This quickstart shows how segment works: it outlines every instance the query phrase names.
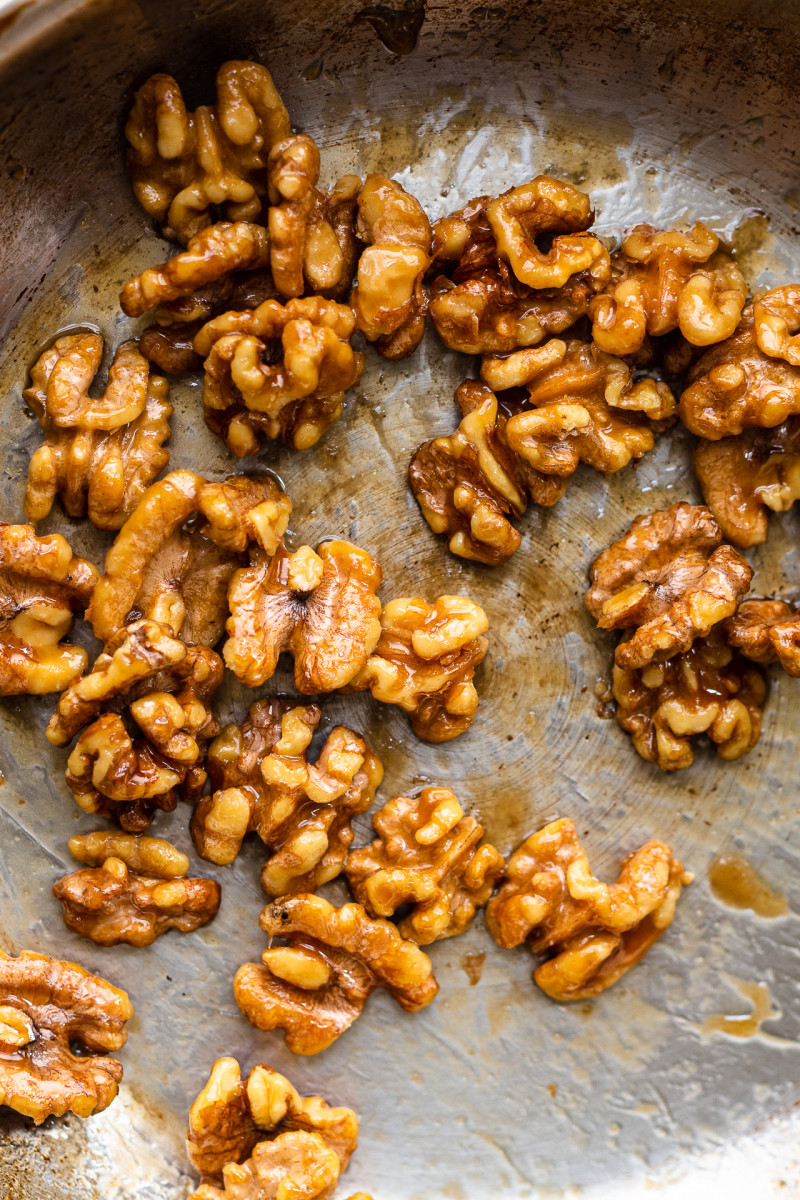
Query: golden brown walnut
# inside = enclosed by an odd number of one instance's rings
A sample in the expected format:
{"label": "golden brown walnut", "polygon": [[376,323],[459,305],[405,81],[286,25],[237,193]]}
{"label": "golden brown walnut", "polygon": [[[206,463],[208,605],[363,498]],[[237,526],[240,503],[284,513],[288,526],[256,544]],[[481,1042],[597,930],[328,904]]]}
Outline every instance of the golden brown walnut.
{"label": "golden brown walnut", "polygon": [[788,284],[771,290],[756,297],[754,304],[754,319],[758,346],[765,355],[781,359],[792,366],[800,367],[800,339],[797,335],[800,328],[800,285]]}
{"label": "golden brown walnut", "polygon": [[787,512],[800,496],[800,417],[793,417],[772,429],[750,428],[735,436],[713,441],[699,440],[695,448],[693,466],[705,500],[719,524],[725,537],[738,546],[746,548],[766,541],[769,512]]}
{"label": "golden brown walnut", "polygon": [[527,838],[508,859],[505,882],[486,907],[486,921],[490,932],[500,947],[511,948],[527,942],[534,954],[547,959],[534,971],[534,980],[553,1000],[566,1001],[590,998],[614,984],[639,960],[670,925],[681,890],[691,879],[666,844],[652,840],[624,859],[616,882],[606,885],[594,876],[572,820],[559,818]]}
{"label": "golden brown walnut", "polygon": [[396,927],[386,920],[370,920],[361,904],[348,904],[338,909],[319,896],[300,894],[270,905],[261,912],[260,925],[266,934],[289,944],[272,946],[262,953],[262,964],[246,963],[237,972],[233,985],[237,1004],[251,1023],[261,1030],[284,1029],[287,1047],[294,1053],[309,1055],[327,1048],[356,1020],[373,989],[384,986],[403,1009],[412,1013],[431,1003],[438,990],[429,959],[416,944],[402,938]]}
{"label": "golden brown walnut", "polygon": [[749,587],[753,569],[739,553],[728,545],[721,545],[722,533],[709,508],[680,502],[667,509],[637,517],[625,535],[595,558],[590,570],[592,585],[585,598],[588,610],[602,629],[636,629],[632,636],[617,647],[615,658],[618,667],[634,669],[665,660],[690,649],[695,638],[707,635],[714,626],[732,615]]}
{"label": "golden brown walnut", "polygon": [[[206,776],[203,766],[206,742],[220,730],[209,704],[225,673],[220,657],[207,647],[187,645],[157,621],[141,620],[122,629],[108,642],[90,674],[74,681],[62,696],[45,733],[53,745],[65,746],[80,732],[68,761],[66,780],[81,808],[88,812],[116,816],[124,829],[138,833],[149,826],[154,809],[173,810],[179,793],[189,801],[202,791]],[[143,736],[130,736],[123,714]]]}
{"label": "golden brown walnut", "polygon": [[31,385],[22,393],[37,416],[46,439],[31,457],[24,503],[25,514],[34,522],[47,517],[58,493],[67,512],[72,518],[88,515],[93,524],[102,529],[118,529],[150,483],[170,460],[163,444],[170,436],[169,384],[162,376],[154,375],[135,342],[126,342],[116,350],[103,395],[95,400],[88,392],[102,360],[103,340],[99,334],[83,333],[61,337],[39,357],[31,370]]}
{"label": "golden brown walnut", "polygon": [[766,698],[766,685],[762,672],[731,649],[721,628],[717,625],[706,638],[696,638],[691,649],[664,662],[654,662],[638,670],[614,665],[612,688],[617,707],[616,718],[621,727],[631,734],[635,748],[641,757],[667,771],[688,768],[694,759],[691,737],[705,733],[716,745],[717,755],[730,762],[751,751],[760,736],[763,706]]}
{"label": "golden brown walnut", "polygon": [[186,934],[212,921],[220,906],[220,887],[215,881],[203,878],[186,878],[189,862],[177,849],[161,839],[98,831],[92,834],[70,838],[69,851],[80,860],[96,861],[98,849],[104,841],[108,852],[100,862],[61,878],[52,888],[53,895],[61,902],[64,921],[68,928],[99,945],[128,944],[139,947],[149,946],[162,934],[173,928]]}
{"label": "golden brown walnut", "polygon": [[602,293],[590,300],[589,313],[593,322],[591,336],[600,349],[610,354],[629,355],[641,350],[647,336],[662,336],[678,329],[690,345],[705,346],[720,342],[732,335],[739,321],[747,296],[747,285],[738,268],[726,254],[718,251],[719,238],[699,221],[691,230],[658,230],[648,225],[637,225],[624,237],[620,250],[613,255],[611,279]]}
{"label": "golden brown walnut", "polygon": [[229,724],[209,746],[206,763],[211,783],[211,794],[197,801],[190,828],[200,857],[218,864],[229,864],[237,857],[246,834],[255,831],[271,852],[262,872],[262,886],[272,896],[299,891],[311,891],[339,875],[354,835],[350,823],[353,816],[370,808],[383,774],[382,766],[358,733],[339,725],[330,732],[315,763],[307,760],[308,748],[322,715],[320,707],[296,705],[286,698],[273,698],[255,703],[242,725]]}
{"label": "golden brown walnut", "polygon": [[139,89],[125,127],[128,150],[128,169],[136,196],[145,211],[160,224],[165,237],[184,243],[212,221],[212,208],[222,208],[228,221],[253,221],[261,214],[267,189],[267,157],[272,146],[290,133],[289,116],[266,68],[254,62],[232,60],[221,64],[216,77],[217,103],[188,113],[178,83],[168,74],[155,74]]}
{"label": "golden brown walnut", "polygon": [[394,361],[404,358],[417,348],[424,333],[428,296],[422,280],[430,264],[431,226],[419,202],[397,182],[376,174],[369,174],[358,196],[357,235],[367,245],[359,260],[357,284],[351,295],[351,304],[356,316],[357,326],[382,356]]}
{"label": "golden brown walnut", "polygon": [[[784,289],[776,289],[763,295],[758,306],[747,306],[734,334],[702,355],[689,370],[686,387],[680,399],[678,413],[685,425],[694,433],[711,441],[742,433],[743,429],[754,427],[771,428],[800,413],[800,367],[793,362],[795,355],[792,344],[785,345],[786,358],[779,354],[780,340],[770,340],[769,332],[773,324],[769,306],[775,293]],[[768,354],[761,348],[760,340],[771,348]]]}
{"label": "golden brown walnut", "polygon": [[[69,1111],[83,1118],[102,1111],[114,1100],[123,1073],[121,1064],[107,1054],[124,1046],[127,1036],[125,1024],[134,1015],[127,994],[76,964],[25,951],[15,958],[0,951],[0,1106],[5,1105],[40,1124],[49,1116],[62,1116]],[[72,1047],[77,1044],[82,1052],[75,1054]]]}
{"label": "golden brown walnut", "polygon": [[378,836],[371,844],[350,852],[345,869],[353,893],[371,916],[391,917],[401,905],[412,904],[411,910],[397,926],[402,936],[422,945],[467,931],[478,908],[485,905],[505,867],[503,856],[489,843],[479,846],[484,830],[474,816],[465,814],[455,794],[446,787],[426,787],[416,799],[398,795],[373,816],[373,826]]}
{"label": "golden brown walnut", "polygon": [[263,685],[274,674],[281,652],[289,652],[295,660],[295,686],[301,694],[311,695],[342,688],[354,680],[377,645],[381,631],[380,619],[381,606],[376,594],[381,581],[381,569],[371,555],[351,543],[337,540],[322,544],[316,553],[305,545],[290,555],[282,544],[273,556],[257,548],[251,551],[251,566],[235,571],[228,590],[231,615],[226,626],[229,636],[223,651],[226,664],[241,681],[252,687]]}
{"label": "golden brown walnut", "polygon": [[478,705],[478,695],[473,682],[474,671],[486,654],[488,642],[484,635],[489,625],[484,609],[464,597],[440,595],[432,605],[421,597],[401,598],[390,601],[381,614],[381,633],[377,646],[348,688],[353,691],[369,689],[374,698],[384,703],[397,704],[409,713],[412,727],[419,738],[432,742],[450,741],[471,727]]}
{"label": "golden brown walnut", "polygon": [[300,1131],[282,1133],[274,1140],[259,1142],[255,1147],[251,1157],[240,1164],[228,1163],[222,1170],[221,1188],[212,1183],[203,1183],[188,1200],[289,1200],[329,1200],[339,1178],[339,1163],[336,1155],[319,1135]]}
{"label": "golden brown walnut", "polygon": [[226,1171],[230,1164],[244,1164],[261,1145],[267,1149],[298,1132],[319,1138],[336,1159],[336,1177],[344,1172],[357,1145],[359,1121],[355,1111],[345,1107],[331,1107],[319,1096],[301,1097],[289,1080],[264,1064],[255,1066],[244,1081],[236,1058],[221,1058],[214,1063],[208,1082],[191,1105],[186,1143],[190,1162],[206,1182],[237,1181],[237,1172]]}
{"label": "golden brown walnut", "polygon": [[750,660],[760,663],[779,663],[789,676],[800,677],[800,614],[787,603],[775,599],[745,600],[735,614],[725,623],[725,632],[729,644]]}
{"label": "golden brown walnut", "polygon": [[227,312],[204,325],[194,339],[194,348],[205,360],[203,403],[206,423],[238,457],[258,454],[261,438],[284,441],[299,450],[313,446],[340,413],[345,391],[360,381],[365,357],[351,348],[350,341],[355,329],[355,318],[348,306],[317,296],[289,300],[285,305],[270,299],[251,311]]}
{"label": "golden brown walnut", "polygon": [[11,525],[0,523],[0,695],[43,694],[63,689],[86,668],[88,657],[84,649],[62,642],[72,624],[73,612],[84,610],[88,605],[98,578],[98,572],[92,564],[75,556],[67,541],[59,534],[39,538],[31,525]]}
{"label": "golden brown walnut", "polygon": [[[191,471],[174,471],[147,490],[119,533],[107,555],[104,573],[98,584],[87,615],[97,637],[106,642],[123,626],[142,617],[161,622],[184,641],[209,646],[217,643],[223,632],[228,611],[227,592],[234,571],[246,560],[241,556],[248,542],[264,539],[273,551],[286,528],[292,503],[268,476],[233,476],[220,483],[209,483]],[[198,529],[197,517],[206,518]]]}

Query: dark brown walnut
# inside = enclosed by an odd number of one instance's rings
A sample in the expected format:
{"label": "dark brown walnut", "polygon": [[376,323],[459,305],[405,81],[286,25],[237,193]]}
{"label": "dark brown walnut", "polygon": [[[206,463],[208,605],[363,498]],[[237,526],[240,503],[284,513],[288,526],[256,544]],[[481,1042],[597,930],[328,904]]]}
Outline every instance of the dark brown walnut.
{"label": "dark brown walnut", "polygon": [[224,313],[205,324],[194,338],[194,347],[204,360],[203,406],[207,426],[224,439],[229,449],[238,456],[257,455],[262,439],[283,441],[300,451],[314,445],[341,411],[345,391],[361,380],[365,355],[353,351],[350,342],[356,326],[351,308],[317,295],[281,302],[269,299],[253,310]]}
{"label": "dark brown walnut", "polygon": [[691,879],[666,844],[651,840],[623,860],[617,881],[608,885],[594,877],[572,821],[559,818],[525,840],[507,860],[506,879],[486,908],[486,923],[497,944],[506,949],[527,943],[535,955],[546,959],[534,972],[534,980],[553,1000],[566,1001],[591,998],[615,983],[639,960],[670,925],[681,890]]}
{"label": "dark brown walnut", "polygon": [[[0,1107],[5,1105],[40,1124],[49,1116],[61,1116],[69,1112],[84,1118],[104,1110],[115,1099],[123,1071],[121,1064],[107,1055],[123,1046],[128,1035],[124,1025],[134,1015],[127,994],[76,964],[25,951],[15,958],[0,951]],[[72,1051],[77,1044],[81,1053]]]}
{"label": "dark brown walnut", "polygon": [[228,612],[227,592],[234,571],[247,560],[242,554],[249,542],[265,542],[273,552],[286,529],[292,502],[269,476],[233,476],[220,483],[209,483],[191,471],[174,471],[148,489],[126,522],[106,556],[104,573],[98,584],[87,615],[98,638],[107,642],[121,627],[142,617],[160,622],[187,643],[213,646],[223,633]]}
{"label": "dark brown walnut", "polygon": [[483,609],[466,597],[440,596],[432,605],[420,597],[401,598],[388,602],[381,615],[381,633],[377,646],[347,690],[370,690],[375,700],[401,706],[409,714],[412,726],[418,737],[431,742],[449,741],[470,728],[478,707],[478,694],[473,682],[474,671],[486,655],[488,642],[484,635],[488,627],[488,619]]}
{"label": "dark brown walnut", "polygon": [[300,1096],[289,1080],[264,1064],[256,1065],[243,1081],[237,1059],[220,1058],[214,1063],[208,1081],[191,1106],[186,1143],[191,1165],[210,1183],[231,1182],[231,1172],[225,1170],[232,1164],[244,1164],[259,1146],[269,1147],[298,1132],[319,1138],[336,1159],[337,1176],[345,1171],[358,1142],[359,1121],[355,1111],[345,1107],[332,1107],[318,1096]]}
{"label": "dark brown walnut", "polygon": [[350,852],[345,869],[355,897],[373,917],[391,917],[401,906],[411,904],[411,910],[398,924],[402,936],[422,945],[467,931],[478,908],[486,904],[505,867],[503,856],[488,843],[479,846],[484,830],[474,816],[465,814],[454,793],[445,787],[427,787],[416,799],[398,795],[373,816],[373,826],[378,836],[371,844]]}
{"label": "dark brown walnut", "polygon": [[207,741],[220,731],[209,704],[225,673],[220,657],[209,648],[187,644],[173,636],[169,628],[154,621],[141,620],[121,629],[108,643],[89,674],[73,682],[63,695],[45,733],[53,745],[65,746],[80,733],[67,763],[66,780],[79,806],[87,812],[116,817],[124,829],[137,833],[149,827],[154,809],[173,810],[179,795],[190,801],[202,792],[206,777],[203,762]]}
{"label": "dark brown walnut", "polygon": [[241,1163],[227,1163],[223,1169],[219,1187],[212,1183],[204,1183],[190,1195],[189,1200],[287,1200],[330,1200],[340,1174],[339,1159],[319,1135],[298,1130],[284,1133],[273,1139],[257,1143],[250,1158]]}
{"label": "dark brown walnut", "polygon": [[750,428],[735,436],[713,441],[699,440],[695,448],[693,466],[705,500],[719,524],[725,537],[738,546],[746,548],[766,541],[770,512],[787,512],[800,496],[800,417],[793,417],[772,429]]}
{"label": "dark brown walnut", "polygon": [[664,662],[654,662],[638,670],[614,665],[612,685],[618,724],[630,734],[640,756],[667,771],[688,768],[693,762],[692,736],[705,733],[716,746],[717,755],[730,762],[751,751],[760,736],[766,685],[762,672],[730,647],[721,626],[716,626],[706,638],[696,638],[691,649]]}
{"label": "dark brown walnut", "polygon": [[88,660],[85,649],[62,642],[71,627],[75,611],[83,611],[88,605],[98,578],[98,572],[91,563],[75,556],[67,541],[59,534],[39,538],[31,525],[11,525],[0,523],[0,695],[43,694],[61,690],[85,670]]}
{"label": "dark brown walnut", "polygon": [[350,684],[364,666],[379,641],[381,606],[376,594],[381,581],[381,569],[371,555],[351,543],[337,540],[322,544],[316,553],[305,545],[290,555],[282,543],[273,556],[256,547],[251,553],[251,566],[235,571],[229,589],[230,617],[226,626],[229,636],[223,651],[226,664],[239,680],[251,687],[260,686],[273,676],[281,653],[289,652],[295,660],[295,685],[300,694],[311,695],[332,691]]}
{"label": "dark brown walnut", "polygon": [[261,215],[267,193],[267,161],[271,147],[290,133],[289,116],[266,68],[252,61],[223,62],[216,75],[217,105],[201,107],[188,113],[178,83],[168,74],[153,74],[138,91],[124,130],[129,147],[127,161],[135,195],[146,212],[158,222],[165,237],[186,244],[196,233],[213,221],[212,211],[219,208],[229,221],[253,221]]}
{"label": "dark brown walnut", "polygon": [[416,944],[402,938],[396,927],[386,920],[370,920],[361,904],[348,904],[338,909],[319,896],[301,894],[267,906],[259,917],[262,930],[272,939],[279,939],[287,945],[272,945],[262,955],[262,964],[246,963],[237,972],[233,985],[237,1004],[251,1023],[261,1030],[283,1029],[289,1051],[306,1055],[317,1053],[333,1043],[357,1018],[373,989],[383,986],[403,1009],[412,1013],[430,1004],[438,991],[430,960]]}
{"label": "dark brown walnut", "polygon": [[[162,934],[173,928],[183,933],[191,932],[212,920],[218,911],[220,900],[220,885],[213,880],[202,878],[186,878],[189,863],[187,858],[162,839],[115,834],[109,831],[71,838],[69,848],[75,858],[96,864],[61,878],[52,888],[54,897],[61,902],[64,921],[67,927],[98,945],[128,944],[138,947],[149,946]],[[108,854],[98,863],[96,854],[103,840]]]}
{"label": "dark brown walnut", "polygon": [[200,857],[218,864],[229,864],[237,857],[246,834],[255,831],[271,852],[262,872],[262,884],[270,896],[300,891],[311,892],[340,873],[353,838],[351,817],[370,808],[383,774],[382,766],[358,733],[339,725],[330,732],[315,762],[308,762],[308,748],[322,715],[320,707],[296,705],[286,698],[274,698],[255,703],[242,725],[229,724],[209,747],[206,763],[211,783],[211,794],[197,801],[190,828]]}
{"label": "dark brown walnut", "polygon": [[[768,311],[774,292],[768,292],[761,297],[761,307],[746,306],[734,335],[713,346],[691,367],[687,379],[687,386],[680,399],[678,413],[685,425],[694,433],[711,441],[739,434],[745,429],[754,427],[773,428],[791,416],[800,414],[800,367],[793,360],[795,356],[793,349],[786,347],[786,359],[777,353],[781,343],[770,340],[771,318]],[[761,341],[770,347],[770,354],[761,349]]]}
{"label": "dark brown walnut", "polygon": [[595,558],[590,570],[592,585],[586,596],[587,608],[602,629],[636,629],[632,636],[617,647],[615,658],[618,667],[636,669],[653,662],[662,662],[690,649],[696,637],[705,636],[719,623],[732,615],[749,587],[753,569],[734,548],[721,544],[722,533],[709,508],[680,502],[667,509],[637,517],[625,535]]}
{"label": "dark brown walnut", "polygon": [[48,516],[57,494],[71,517],[87,516],[99,529],[119,529],[149,484],[170,460],[163,445],[170,435],[171,407],[167,380],[151,373],[149,364],[134,342],[126,342],[116,350],[103,395],[96,399],[88,393],[102,361],[103,339],[99,334],[85,333],[63,336],[38,358],[31,371],[31,385],[22,393],[37,416],[46,440],[31,456],[24,502],[25,514],[34,522]]}
{"label": "dark brown walnut", "polygon": [[649,225],[638,225],[627,234],[611,261],[611,278],[602,293],[590,300],[589,313],[592,319],[592,338],[601,350],[616,355],[630,355],[639,352],[648,336],[662,336],[678,330],[690,345],[705,346],[720,342],[732,335],[739,321],[747,296],[747,285],[738,268],[727,255],[719,251],[719,238],[699,221],[691,230],[657,230]]}
{"label": "dark brown walnut", "polygon": [[774,599],[743,601],[735,615],[725,623],[725,632],[729,644],[747,658],[759,663],[779,663],[789,676],[800,677],[800,614],[787,603]]}
{"label": "dark brown walnut", "polygon": [[356,316],[356,325],[382,356],[395,361],[404,358],[416,349],[423,337],[428,304],[428,294],[422,282],[430,263],[431,226],[421,204],[397,182],[376,174],[369,174],[358,196],[357,236],[367,245],[358,262],[357,285],[351,294],[351,304]]}

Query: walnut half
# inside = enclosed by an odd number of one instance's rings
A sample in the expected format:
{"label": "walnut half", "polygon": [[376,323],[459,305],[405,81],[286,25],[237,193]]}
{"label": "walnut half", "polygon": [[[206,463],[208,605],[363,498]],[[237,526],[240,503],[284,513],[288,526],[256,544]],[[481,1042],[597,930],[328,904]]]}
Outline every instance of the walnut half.
{"label": "walnut half", "polygon": [[778,663],[789,676],[800,677],[800,612],[784,602],[776,599],[744,601],[735,614],[725,623],[725,631],[729,644],[747,658],[758,663]]}

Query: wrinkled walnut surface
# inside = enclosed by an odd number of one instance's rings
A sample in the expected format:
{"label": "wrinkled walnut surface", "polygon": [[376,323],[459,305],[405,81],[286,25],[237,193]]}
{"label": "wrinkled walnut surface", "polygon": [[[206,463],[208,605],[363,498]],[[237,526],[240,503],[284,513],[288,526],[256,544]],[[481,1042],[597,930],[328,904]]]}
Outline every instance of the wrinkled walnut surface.
{"label": "wrinkled walnut surface", "polygon": [[742,603],[736,613],[725,623],[725,632],[729,644],[750,660],[760,663],[778,663],[791,676],[800,676],[800,616],[797,611],[783,601],[772,599],[759,600],[748,600]]}
{"label": "wrinkled walnut surface", "polygon": [[668,846],[652,840],[624,859],[616,883],[603,884],[592,873],[572,820],[558,819],[525,840],[508,859],[505,881],[486,907],[486,921],[490,932],[500,947],[509,948],[527,943],[535,954],[547,958],[535,971],[534,980],[553,999],[564,1001],[592,997],[613,984],[641,958],[671,923],[682,886],[690,880]]}
{"label": "wrinkled walnut surface", "polygon": [[339,1162],[336,1155],[319,1135],[298,1130],[280,1134],[275,1140],[258,1142],[250,1158],[239,1164],[230,1162],[223,1168],[220,1188],[211,1183],[204,1183],[191,1195],[190,1200],[296,1200],[330,1200],[339,1177]]}

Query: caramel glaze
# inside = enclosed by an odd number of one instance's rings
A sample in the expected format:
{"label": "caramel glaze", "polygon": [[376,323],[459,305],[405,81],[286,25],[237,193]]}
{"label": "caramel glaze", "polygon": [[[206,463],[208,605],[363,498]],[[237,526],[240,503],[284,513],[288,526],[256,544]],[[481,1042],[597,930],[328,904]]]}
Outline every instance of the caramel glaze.
{"label": "caramel glaze", "polygon": [[746,859],[736,854],[724,854],[714,859],[708,868],[708,876],[714,896],[722,903],[733,908],[753,910],[757,915],[767,918],[774,918],[787,914],[790,910],[786,898],[773,890]]}

